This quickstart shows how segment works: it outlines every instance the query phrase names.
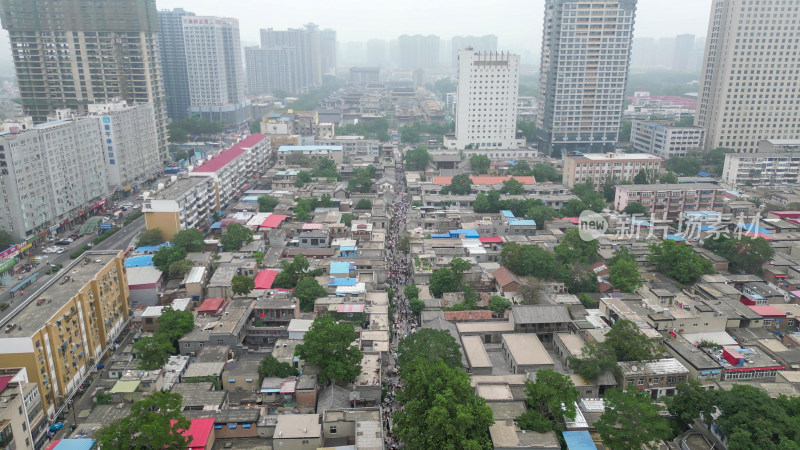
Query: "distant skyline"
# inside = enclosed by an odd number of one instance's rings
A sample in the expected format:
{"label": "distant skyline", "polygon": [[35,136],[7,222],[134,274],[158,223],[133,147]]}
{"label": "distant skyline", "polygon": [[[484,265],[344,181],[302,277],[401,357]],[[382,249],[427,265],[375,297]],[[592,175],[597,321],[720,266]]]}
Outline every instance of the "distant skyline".
{"label": "distant skyline", "polygon": [[[524,2],[509,0],[498,0],[487,2],[483,0],[437,1],[423,0],[385,1],[349,0],[345,3],[316,0],[283,3],[278,6],[258,0],[157,0],[157,10],[183,8],[196,14],[237,18],[240,23],[242,45],[257,45],[260,40],[259,29],[271,27],[277,29],[296,28],[311,22],[321,27],[337,30],[337,40],[340,44],[352,41],[366,41],[373,38],[391,40],[403,34],[434,34],[446,39],[459,35],[477,35],[494,34],[498,36],[498,50],[539,55],[541,44],[544,1]],[[634,37],[672,37],[685,33],[706,36],[712,0],[638,0]],[[3,30],[0,34],[0,70],[5,72],[13,71],[7,31]],[[524,60],[523,64],[539,63]]]}
{"label": "distant skyline", "polygon": [[[490,2],[483,0],[437,1],[423,0],[385,1],[349,0],[345,3],[315,0],[283,3],[276,9],[273,5],[257,0],[229,0],[222,2],[218,0],[157,0],[157,9],[171,9],[180,7],[199,14],[239,18],[242,42],[259,42],[259,29],[271,27],[277,29],[296,28],[312,21],[322,28],[331,28],[337,31],[338,42],[363,41],[374,38],[390,40],[402,34],[434,34],[446,39],[456,35],[475,35],[494,34],[498,36],[498,50],[530,50],[538,54],[541,44],[544,1],[522,2],[511,0],[497,0]],[[671,37],[686,33],[704,36],[707,32],[711,0],[638,0],[634,37]]]}

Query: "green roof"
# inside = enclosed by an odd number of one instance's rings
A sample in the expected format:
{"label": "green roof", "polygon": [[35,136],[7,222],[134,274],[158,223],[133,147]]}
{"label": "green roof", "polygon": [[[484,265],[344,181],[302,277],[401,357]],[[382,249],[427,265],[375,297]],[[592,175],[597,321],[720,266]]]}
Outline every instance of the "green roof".
{"label": "green roof", "polygon": [[136,392],[141,382],[140,380],[136,380],[132,381],[118,381],[110,391],[110,393],[131,393]]}

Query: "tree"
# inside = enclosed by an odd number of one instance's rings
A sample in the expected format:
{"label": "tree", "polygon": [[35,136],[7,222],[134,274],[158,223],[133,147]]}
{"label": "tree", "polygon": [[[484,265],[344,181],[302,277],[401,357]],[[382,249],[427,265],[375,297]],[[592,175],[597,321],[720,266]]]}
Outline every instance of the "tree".
{"label": "tree", "polygon": [[579,217],[583,211],[589,210],[589,208],[584,202],[579,199],[570,199],[563,205],[561,209],[561,213],[566,217]]}
{"label": "tree", "polygon": [[377,170],[374,166],[370,165],[365,168],[358,168],[354,169],[351,177],[348,182],[348,191],[351,192],[370,193],[372,189],[373,179],[377,172]]}
{"label": "tree", "polygon": [[557,263],[553,255],[546,250],[536,245],[520,245],[513,242],[509,242],[504,245],[501,251],[501,264],[517,275],[522,276],[532,275],[541,279],[550,279],[554,278],[558,270]]}
{"label": "tree", "polygon": [[329,314],[315,319],[309,331],[305,333],[303,344],[297,346],[294,354],[309,363],[317,365],[320,369],[320,381],[324,383],[330,380],[339,383],[349,382],[361,373],[361,363],[363,356],[357,345],[352,345],[357,336],[351,324],[345,323],[337,323]]}
{"label": "tree", "polygon": [[717,239],[709,239],[705,241],[704,247],[727,259],[735,269],[753,274],[760,275],[762,271],[762,266],[767,262],[772,259],[774,253],[769,243],[766,239],[759,237],[754,239],[747,236],[743,236],[739,239],[721,236]]}
{"label": "tree", "polygon": [[676,127],[690,127],[694,125],[694,116],[683,116],[676,121],[675,124]]}
{"label": "tree", "polygon": [[301,183],[301,186],[305,184],[309,183],[313,180],[312,179],[310,172],[306,171],[299,171],[297,175],[297,182]]}
{"label": "tree", "polygon": [[255,284],[253,279],[247,276],[241,275],[235,275],[231,281],[231,288],[232,292],[236,295],[247,295],[255,288]]}
{"label": "tree", "polygon": [[557,279],[565,284],[568,291],[573,294],[584,293],[592,293],[600,291],[597,284],[597,276],[588,264],[582,263],[577,263],[572,265],[562,266],[559,275]]}
{"label": "tree", "polygon": [[194,317],[192,313],[188,311],[182,311],[174,310],[170,307],[167,307],[162,310],[162,314],[159,318],[157,330],[155,336],[166,336],[174,347],[177,345],[179,339],[189,332],[194,328]]}
{"label": "tree", "polygon": [[459,257],[455,257],[450,260],[449,266],[456,280],[456,282],[460,284],[462,280],[465,273],[470,270],[472,266],[470,262]]}
{"label": "tree", "polygon": [[409,308],[411,311],[415,316],[419,316],[425,307],[425,302],[417,298],[411,298],[409,301]]}
{"label": "tree", "polygon": [[592,341],[586,343],[582,350],[580,358],[572,356],[568,358],[570,366],[574,371],[586,380],[594,381],[607,371],[613,371],[616,367],[617,360],[614,351],[601,343]]}
{"label": "tree", "polygon": [[543,205],[536,205],[529,208],[525,216],[528,219],[534,220],[536,224],[538,230],[543,230],[546,222],[554,218],[559,216],[558,212],[554,209],[550,207]]}
{"label": "tree", "polygon": [[341,220],[342,223],[349,227],[351,226],[352,220],[358,219],[357,218],[357,216],[353,214],[349,213],[345,213],[340,216]]}
{"label": "tree", "polygon": [[535,122],[525,121],[517,121],[517,129],[522,133],[523,137],[525,137],[527,142],[530,143],[534,142],[536,139],[536,126]]}
{"label": "tree", "polygon": [[274,211],[274,209],[279,203],[279,199],[275,197],[267,195],[258,197],[259,211],[262,212],[270,212]]}
{"label": "tree", "polygon": [[161,229],[156,228],[152,229],[146,230],[139,234],[137,242],[139,246],[155,246],[160,244],[164,242]]}
{"label": "tree", "polygon": [[666,161],[665,166],[667,169],[676,173],[681,176],[696,176],[702,167],[702,162],[695,157],[687,155],[683,157],[677,156],[673,156]]}
{"label": "tree", "polygon": [[640,169],[640,170],[635,176],[633,180],[633,183],[638,185],[643,184],[649,184],[649,181],[646,173],[644,169]]}
{"label": "tree", "polygon": [[183,143],[188,141],[189,137],[188,133],[185,129],[171,126],[173,124],[169,124],[167,127],[169,139],[169,142],[174,143]]}
{"label": "tree", "polygon": [[205,242],[203,234],[194,228],[189,228],[191,229],[182,230],[175,234],[171,240],[173,247],[178,247],[182,248],[187,252],[202,252],[205,248]]}
{"label": "tree", "polygon": [[517,180],[513,178],[501,182],[502,184],[500,192],[504,194],[511,195],[521,195],[525,193],[525,189],[523,184]]}
{"label": "tree", "polygon": [[406,254],[410,252],[410,245],[411,235],[407,230],[403,232],[401,237],[397,245],[397,250],[402,253],[406,253]]}
{"label": "tree", "polygon": [[706,390],[697,380],[689,380],[691,381],[679,383],[676,387],[676,395],[665,399],[669,412],[681,422],[684,427],[688,427],[693,423],[695,419],[701,419],[706,423],[710,424],[713,420],[712,415],[715,411],[715,405],[717,398],[717,390]]}
{"label": "tree", "polygon": [[372,204],[370,200],[366,199],[360,199],[355,206],[355,209],[370,209],[372,208]]}
{"label": "tree", "polygon": [[184,277],[188,273],[189,273],[194,266],[194,262],[185,259],[178,261],[173,262],[169,265],[167,273],[170,279],[180,279]]}
{"label": "tree", "polygon": [[425,170],[432,159],[426,147],[420,146],[406,152],[405,157],[405,161],[406,169],[410,171],[416,171]]}
{"label": "tree", "polygon": [[291,263],[286,261],[281,261],[282,270],[276,277],[273,283],[273,286],[280,288],[290,289],[295,287],[302,276],[310,275],[313,276],[317,276],[317,272],[308,272],[309,264],[308,260],[302,255],[295,255]]}
{"label": "tree", "polygon": [[270,377],[275,377],[284,378],[297,375],[298,371],[288,363],[279,361],[271,354],[264,357],[260,362],[258,368],[258,372],[261,378]]}
{"label": "tree", "polygon": [[420,141],[420,132],[415,128],[407,125],[400,128],[401,134],[401,142],[406,143],[416,143]]}
{"label": "tree", "polygon": [[562,180],[562,175],[552,166],[548,164],[544,163],[538,163],[534,165],[532,170],[532,174],[537,182],[558,182]]}
{"label": "tree", "polygon": [[610,331],[606,334],[606,338],[603,344],[614,352],[617,361],[651,361],[659,358],[663,352],[659,344],[642,333],[638,326],[629,320],[621,319],[614,323]]}
{"label": "tree", "polygon": [[265,256],[264,252],[258,251],[254,252],[253,252],[252,256],[253,258],[256,262],[258,266],[262,266],[263,260]]}
{"label": "tree", "polygon": [[336,164],[333,160],[326,158],[316,160],[316,165],[311,174],[315,177],[324,178],[328,178],[339,179],[340,177],[338,169]]}
{"label": "tree", "polygon": [[465,449],[476,450],[492,447],[487,429],[494,423],[492,411],[486,404],[485,400],[476,395],[470,383],[468,375],[462,370],[449,367],[442,361],[432,362],[419,358],[404,366],[401,375],[404,386],[397,397],[403,408],[393,416],[395,433],[404,446],[411,449]]}
{"label": "tree", "polygon": [[728,444],[730,449],[764,449],[768,448],[795,449],[800,445],[800,437],[797,432],[800,427],[800,402],[797,397],[788,398],[784,396],[774,399],[755,386],[736,384],[728,391],[717,392],[716,405],[720,414],[717,418],[716,423],[724,434],[729,437]]}
{"label": "tree", "polygon": [[472,185],[472,181],[468,174],[461,174],[453,176],[449,185],[442,188],[441,191],[442,194],[460,195],[466,195],[470,193]]}
{"label": "tree", "polygon": [[621,126],[619,137],[619,142],[630,142],[632,126],[632,121],[628,120],[623,120]]}
{"label": "tree", "polygon": [[[579,397],[578,392],[569,376],[547,369],[536,371],[536,381],[532,382],[526,379],[525,386],[526,402],[530,409],[527,416],[523,419],[523,423],[520,427],[524,429],[529,429],[542,433],[552,430],[561,431],[563,427],[561,425],[565,417],[570,420],[576,417],[576,403]],[[533,425],[531,428],[523,428],[524,425],[528,426]]]}
{"label": "tree", "polygon": [[710,167],[710,171],[716,175],[721,176],[723,171],[725,159],[727,154],[736,152],[732,149],[721,147],[717,147],[708,152],[704,157],[704,163]]}
{"label": "tree", "polygon": [[595,240],[586,241],[580,235],[577,227],[567,229],[560,241],[559,244],[554,247],[554,251],[559,262],[569,266],[579,263],[586,264],[590,264],[596,259],[599,248],[599,243]]}
{"label": "tree", "polygon": [[682,283],[686,284],[695,282],[701,275],[714,273],[714,269],[711,261],[702,257],[691,249],[689,246],[674,242],[670,240],[662,240],[661,243],[654,243],[649,246],[650,252],[647,257],[649,262],[656,265],[658,271],[671,277]]}
{"label": "tree", "polygon": [[227,226],[225,234],[221,237],[220,242],[222,244],[225,251],[236,251],[240,249],[243,244],[253,242],[253,231],[247,227],[237,223],[232,223]]}
{"label": "tree", "polygon": [[647,394],[641,391],[631,391],[623,392],[613,389],[606,392],[606,404],[605,411],[595,425],[605,445],[611,450],[646,449],[656,449],[661,440],[671,437],[671,429],[666,419],[659,415],[660,407],[654,405]]}
{"label": "tree", "polygon": [[97,393],[95,396],[95,402],[97,405],[101,405],[110,404],[113,402],[113,398],[111,394],[108,392],[102,391]]}
{"label": "tree", "polygon": [[448,367],[458,369],[462,368],[462,359],[460,347],[459,345],[450,333],[444,330],[436,330],[427,328],[423,328],[415,332],[400,340],[398,348],[398,363],[400,367],[405,367],[413,361],[420,358],[431,363],[441,359]]}
{"label": "tree", "polygon": [[158,334],[151,337],[143,337],[133,344],[133,348],[136,353],[136,357],[140,361],[137,367],[143,370],[154,370],[159,369],[164,366],[171,354],[175,352],[175,348],[172,345],[167,336]]}
{"label": "tree", "polygon": [[178,261],[185,260],[187,253],[184,248],[176,246],[170,247],[161,247],[153,256],[152,260],[155,267],[162,272],[168,273],[170,265]]}
{"label": "tree", "polygon": [[431,274],[429,287],[430,293],[435,297],[440,299],[445,292],[457,292],[459,288],[459,283],[453,272],[450,268],[439,268]]}
{"label": "tree", "polygon": [[642,278],[638,271],[638,266],[633,258],[619,259],[615,264],[609,266],[609,281],[614,288],[626,292],[633,292],[642,285]]}
{"label": "tree", "polygon": [[525,161],[515,161],[514,164],[509,164],[507,174],[513,176],[529,176],[533,175],[533,171],[529,164]]}
{"label": "tree", "polygon": [[678,179],[675,173],[671,171],[667,171],[665,172],[660,174],[659,177],[659,182],[663,184],[674,184],[678,182]]}
{"label": "tree", "polygon": [[489,301],[488,308],[490,310],[497,314],[501,315],[507,310],[511,308],[512,302],[505,298],[501,296],[492,296]]}
{"label": "tree", "polygon": [[185,450],[193,438],[182,435],[189,428],[192,423],[181,414],[182,408],[182,396],[177,393],[157,391],[132,404],[130,415],[117,420],[95,432],[94,436],[100,448],[107,449],[152,449]]}
{"label": "tree", "polygon": [[472,171],[478,174],[487,174],[491,165],[491,161],[486,155],[478,154],[474,154],[470,157],[469,161]]}
{"label": "tree", "polygon": [[604,197],[602,193],[596,191],[594,185],[587,183],[576,184],[572,190],[575,195],[579,197],[582,202],[586,205],[586,209],[590,209],[595,212],[601,212],[606,206]]}
{"label": "tree", "polygon": [[0,230],[0,249],[4,250],[11,246],[15,244],[13,237],[8,232],[4,230]]}
{"label": "tree", "polygon": [[404,287],[404,291],[403,291],[406,298],[410,299],[419,298],[419,293],[420,291],[418,287],[414,284],[409,284]]}
{"label": "tree", "polygon": [[327,296],[327,292],[325,288],[320,285],[315,278],[306,277],[300,280],[297,284],[293,293],[294,297],[299,298],[301,311],[305,312],[309,312],[313,311],[316,298]]}
{"label": "tree", "polygon": [[637,202],[632,202],[627,205],[623,211],[623,213],[632,216],[636,215],[637,216],[641,216],[645,215],[647,211],[645,207],[641,203]]}

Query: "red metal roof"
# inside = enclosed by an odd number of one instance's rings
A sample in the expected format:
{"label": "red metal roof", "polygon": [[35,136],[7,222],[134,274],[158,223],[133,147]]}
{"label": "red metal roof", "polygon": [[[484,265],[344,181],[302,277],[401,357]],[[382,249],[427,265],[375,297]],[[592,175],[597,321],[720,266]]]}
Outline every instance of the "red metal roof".
{"label": "red metal roof", "polygon": [[206,173],[213,173],[219,170],[250,148],[251,148],[266,138],[266,136],[259,133],[255,133],[240,141],[227,150],[223,151],[217,156],[199,166],[193,170],[193,172]]}
{"label": "red metal roof", "polygon": [[502,243],[503,241],[501,237],[480,237],[479,240],[482,243]]}
{"label": "red metal roof", "polygon": [[[200,449],[205,449],[214,427],[215,419],[213,418],[202,418],[198,419],[190,419],[190,426],[188,430],[183,430],[181,434],[185,437],[190,437],[191,441],[187,446],[187,450]],[[174,425],[176,421],[171,421],[171,425]]]}
{"label": "red metal roof", "polygon": [[458,322],[465,321],[477,321],[492,320],[492,311],[486,310],[464,310],[462,311],[444,311],[444,319],[447,321],[454,321]]}
{"label": "red metal roof", "polygon": [[338,304],[337,307],[337,313],[362,313],[364,310],[365,304]]}
{"label": "red metal roof", "polygon": [[2,376],[4,377],[0,377],[0,392],[2,392],[7,386],[13,378],[15,376]]}
{"label": "red metal roof", "polygon": [[262,270],[256,275],[255,280],[255,289],[270,289],[276,277],[279,272],[278,270]]}
{"label": "red metal roof", "polygon": [[749,308],[757,314],[761,315],[764,318],[786,318],[786,313],[770,305],[750,305]]}
{"label": "red metal roof", "polygon": [[218,312],[221,308],[225,302],[225,298],[208,298],[197,309],[198,313],[211,313]]}
{"label": "red metal roof", "polygon": [[271,214],[262,222],[261,227],[264,228],[276,228],[289,216],[276,214]]}

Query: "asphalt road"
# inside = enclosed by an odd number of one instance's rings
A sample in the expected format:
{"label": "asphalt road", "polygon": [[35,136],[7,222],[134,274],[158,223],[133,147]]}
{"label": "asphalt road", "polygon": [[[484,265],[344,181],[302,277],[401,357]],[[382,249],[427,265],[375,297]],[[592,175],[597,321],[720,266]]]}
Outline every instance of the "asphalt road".
{"label": "asphalt road", "polygon": [[[49,256],[34,271],[24,274],[24,277],[28,277],[38,272],[39,276],[35,282],[24,289],[25,295],[21,296],[17,295],[12,299],[10,295],[10,290],[6,290],[0,294],[0,303],[9,302],[11,307],[0,313],[0,322],[4,319],[6,315],[14,311],[21,302],[26,300],[50,279],[59,275],[45,275],[45,271],[49,268],[49,264],[61,264],[66,267],[72,260],[68,257],[70,253],[92,242],[98,235],[92,234],[83,237],[65,247],[66,251],[61,254],[42,254],[41,249],[33,254],[37,256]],[[130,244],[137,233],[144,225],[144,216],[138,218],[104,241],[92,247],[93,250],[125,250]],[[20,281],[15,278],[15,282]]]}

